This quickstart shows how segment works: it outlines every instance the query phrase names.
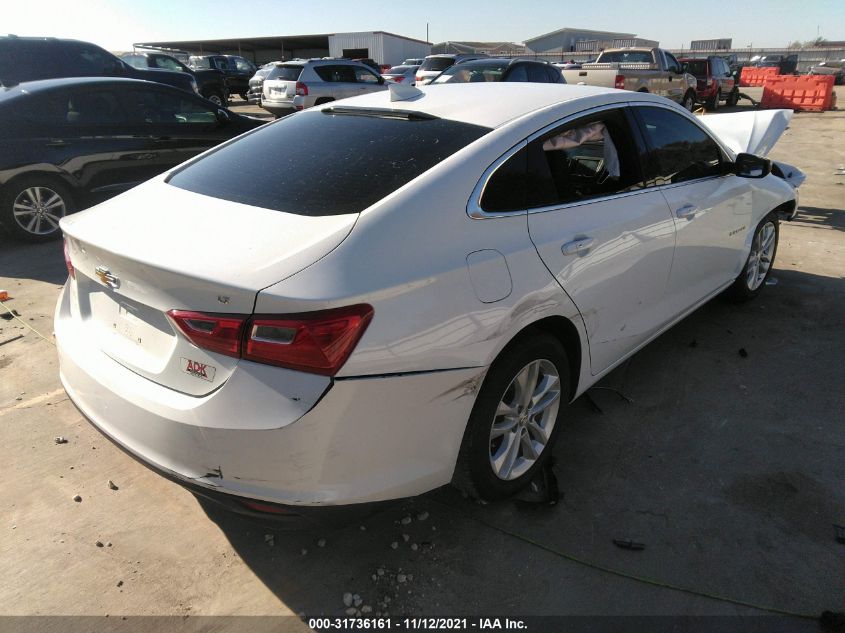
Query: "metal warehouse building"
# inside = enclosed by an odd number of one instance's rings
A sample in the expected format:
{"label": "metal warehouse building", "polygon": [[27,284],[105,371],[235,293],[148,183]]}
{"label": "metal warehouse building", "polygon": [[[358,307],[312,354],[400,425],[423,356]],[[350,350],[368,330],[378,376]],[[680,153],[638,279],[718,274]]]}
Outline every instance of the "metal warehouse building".
{"label": "metal warehouse building", "polygon": [[380,64],[395,65],[410,57],[424,57],[431,52],[431,43],[383,31],[262,37],[209,40],[142,42],[133,45],[138,49],[163,49],[198,54],[230,54],[243,56],[257,64],[273,61],[300,58],[326,57],[371,58]]}
{"label": "metal warehouse building", "polygon": [[633,46],[656,46],[657,42],[637,38],[635,34],[571,28],[563,28],[552,32],[529,39],[525,41],[526,53],[540,55],[562,55],[568,52],[598,51],[610,47]]}

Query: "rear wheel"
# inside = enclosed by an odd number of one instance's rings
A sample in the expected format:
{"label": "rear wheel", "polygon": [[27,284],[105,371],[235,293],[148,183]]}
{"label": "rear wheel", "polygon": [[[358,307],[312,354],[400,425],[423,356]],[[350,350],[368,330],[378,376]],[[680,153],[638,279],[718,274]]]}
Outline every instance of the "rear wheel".
{"label": "rear wheel", "polygon": [[0,222],[11,235],[20,239],[32,242],[45,242],[61,237],[59,220],[74,210],[73,198],[69,188],[58,180],[47,176],[31,176],[13,182],[6,186],[0,196]]}
{"label": "rear wheel", "polygon": [[217,106],[220,107],[225,107],[225,100],[222,94],[218,91],[212,91],[206,98]]}
{"label": "rear wheel", "polygon": [[707,100],[706,105],[707,110],[712,111],[716,111],[722,98],[720,89],[717,89],[716,94],[712,98]]}
{"label": "rear wheel", "polygon": [[739,92],[737,88],[734,88],[727,98],[726,102],[726,106],[731,107],[736,106],[739,100]]}
{"label": "rear wheel", "polygon": [[464,437],[454,479],[455,485],[473,495],[485,499],[504,498],[517,492],[530,482],[549,457],[560,430],[563,408],[569,397],[569,367],[565,351],[560,341],[548,334],[536,334],[517,341],[504,351],[489,369],[472,411]]}
{"label": "rear wheel", "polygon": [[750,252],[742,272],[727,292],[727,296],[734,301],[743,302],[755,297],[762,289],[772,270],[777,250],[779,238],[779,217],[776,211],[766,216],[760,223],[755,231]]}
{"label": "rear wheel", "polygon": [[689,111],[692,111],[694,107],[695,103],[695,96],[692,90],[690,90],[685,94],[681,104],[683,108]]}

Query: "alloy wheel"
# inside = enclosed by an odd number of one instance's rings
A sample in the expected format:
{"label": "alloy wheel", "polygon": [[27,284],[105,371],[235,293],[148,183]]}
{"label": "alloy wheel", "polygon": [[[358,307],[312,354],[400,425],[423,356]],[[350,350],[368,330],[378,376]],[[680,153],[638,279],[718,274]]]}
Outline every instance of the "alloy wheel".
{"label": "alloy wheel", "polygon": [[776,229],[773,222],[769,221],[761,226],[754,238],[746,269],[746,280],[749,290],[754,291],[762,285],[772,265],[773,256],[776,244]]}
{"label": "alloy wheel", "polygon": [[61,195],[49,187],[39,186],[33,186],[21,191],[13,202],[13,216],[16,223],[25,231],[34,235],[46,235],[59,229],[59,221],[66,215],[67,209],[66,204]]}
{"label": "alloy wheel", "polygon": [[531,362],[516,374],[501,398],[495,413],[490,433],[489,460],[491,468],[498,478],[509,481],[520,477],[534,465],[547,446],[555,424],[560,404],[560,377],[554,364],[544,358]]}

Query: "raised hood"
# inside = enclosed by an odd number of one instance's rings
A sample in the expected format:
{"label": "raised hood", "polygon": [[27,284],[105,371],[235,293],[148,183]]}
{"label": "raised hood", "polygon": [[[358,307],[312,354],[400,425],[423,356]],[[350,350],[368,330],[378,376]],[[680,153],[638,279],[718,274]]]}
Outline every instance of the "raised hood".
{"label": "raised hood", "polygon": [[763,157],[766,156],[787,128],[793,114],[791,110],[780,109],[749,112],[706,115],[699,117],[699,121],[707,127],[716,135],[735,153],[748,153]]}

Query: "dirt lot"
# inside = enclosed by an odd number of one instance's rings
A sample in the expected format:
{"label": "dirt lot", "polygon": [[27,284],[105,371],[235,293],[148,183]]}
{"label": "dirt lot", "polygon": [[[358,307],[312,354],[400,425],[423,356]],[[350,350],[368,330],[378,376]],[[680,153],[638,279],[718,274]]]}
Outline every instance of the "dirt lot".
{"label": "dirt lot", "polygon": [[[783,225],[773,284],[754,302],[737,307],[715,299],[604,379],[602,385],[620,390],[631,402],[598,388],[574,404],[555,454],[563,501],[555,507],[529,507],[513,502],[478,507],[447,488],[405,503],[344,529],[274,534],[263,526],[200,504],[189,492],[155,475],[119,451],[83,420],[60,388],[54,347],[15,321],[0,320],[0,461],[3,465],[0,507],[0,614],[154,615],[276,614],[343,615],[343,592],[359,593],[366,605],[395,614],[650,614],[718,615],[762,613],[753,609],[612,574],[595,566],[703,593],[805,614],[845,608],[845,546],[836,543],[833,523],[845,524],[845,395],[842,366],[845,341],[845,111],[798,115],[772,154],[807,172],[798,219]],[[36,247],[0,241],[0,288],[9,290],[24,321],[50,338],[53,306],[66,274],[59,242]],[[613,546],[615,537],[643,542],[647,549],[633,552]]]}

